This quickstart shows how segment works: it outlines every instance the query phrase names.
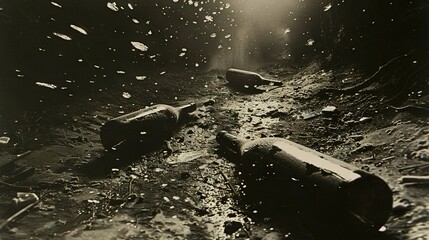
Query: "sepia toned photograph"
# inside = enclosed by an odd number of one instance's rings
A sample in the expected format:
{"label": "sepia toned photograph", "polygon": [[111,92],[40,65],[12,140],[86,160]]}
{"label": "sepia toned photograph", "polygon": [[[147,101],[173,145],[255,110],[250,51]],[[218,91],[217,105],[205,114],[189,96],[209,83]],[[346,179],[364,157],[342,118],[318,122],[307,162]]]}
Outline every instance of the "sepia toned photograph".
{"label": "sepia toned photograph", "polygon": [[0,0],[0,240],[29,239],[112,240],[121,239],[202,240],[206,239],[299,240],[429,240],[429,2],[425,0],[55,0]]}

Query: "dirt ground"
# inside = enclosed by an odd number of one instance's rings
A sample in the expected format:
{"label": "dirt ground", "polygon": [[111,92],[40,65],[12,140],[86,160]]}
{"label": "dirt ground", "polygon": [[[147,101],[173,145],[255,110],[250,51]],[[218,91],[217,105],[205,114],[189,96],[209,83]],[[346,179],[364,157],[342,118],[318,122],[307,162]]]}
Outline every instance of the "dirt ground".
{"label": "dirt ground", "polygon": [[[227,130],[249,139],[274,136],[286,138],[362,168],[380,176],[387,181],[394,193],[394,208],[391,217],[376,239],[428,239],[429,232],[428,205],[429,195],[425,186],[400,184],[398,180],[403,175],[426,175],[429,168],[425,165],[429,158],[429,131],[427,117],[385,107],[379,104],[381,97],[367,93],[322,96],[315,94],[321,89],[332,84],[334,78],[358,81],[359,73],[351,68],[335,71],[322,69],[318,64],[310,64],[307,68],[291,69],[278,63],[260,68],[263,75],[282,80],[285,86],[278,88],[268,86],[260,93],[243,93],[227,87],[223,71],[212,71],[205,73],[179,72],[154,75],[142,80],[122,80],[113,84],[96,85],[91,93],[69,95],[65,104],[50,105],[56,97],[53,89],[46,89],[48,98],[39,104],[42,110],[1,114],[2,134],[11,138],[9,143],[0,145],[2,163],[14,159],[13,163],[1,168],[0,201],[2,222],[16,211],[11,203],[17,192],[33,192],[39,196],[40,202],[0,232],[0,239],[256,239],[316,239],[309,232],[292,230],[265,212],[250,204],[243,204],[240,199],[243,188],[233,163],[219,153],[215,137],[220,130]],[[163,103],[175,106],[191,102],[202,103],[214,99],[199,108],[166,144],[142,156],[125,157],[104,151],[99,138],[100,125],[110,118],[153,104]],[[336,117],[327,117],[320,112],[325,106],[335,106],[338,110]],[[415,93],[417,99],[423,98]]]}

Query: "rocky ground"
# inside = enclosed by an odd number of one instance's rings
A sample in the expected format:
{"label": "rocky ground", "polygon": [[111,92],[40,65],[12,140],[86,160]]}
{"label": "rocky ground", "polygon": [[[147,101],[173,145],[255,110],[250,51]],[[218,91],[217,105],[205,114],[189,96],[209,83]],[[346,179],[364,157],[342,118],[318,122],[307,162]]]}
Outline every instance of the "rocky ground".
{"label": "rocky ground", "polygon": [[[20,217],[3,228],[0,233],[1,239],[113,239],[314,239],[309,232],[291,230],[263,211],[239,201],[242,188],[239,176],[235,173],[233,164],[217,151],[216,133],[224,129],[249,139],[273,136],[286,138],[362,168],[380,176],[388,182],[394,193],[394,210],[385,228],[381,229],[377,239],[425,239],[429,233],[428,207],[429,197],[426,185],[406,185],[399,182],[402,175],[426,175],[429,168],[429,129],[426,116],[407,110],[396,110],[381,104],[381,97],[368,93],[338,94],[316,94],[322,89],[333,84],[333,79],[343,79],[349,83],[359,81],[360,73],[352,69],[334,70],[323,69],[317,64],[310,64],[307,68],[292,69],[279,64],[261,67],[262,75],[283,80],[284,86],[279,88],[268,86],[258,93],[243,93],[227,87],[223,71],[212,71],[200,74],[177,72],[150,76],[146,79],[94,85],[92,91],[85,93],[73,92],[61,96],[52,89],[42,87],[46,97],[37,111],[12,111],[1,113],[1,134],[10,138],[10,142],[1,145],[1,163],[12,162],[1,168],[0,201],[2,222],[18,210],[10,203],[18,192],[34,192],[41,200]],[[100,125],[110,118],[156,103],[179,105],[191,102],[204,103],[193,113],[188,120],[166,144],[145,155],[125,158],[105,151],[99,139]],[[337,110],[334,116],[322,115],[322,109],[328,106],[335,106]],[[64,104],[51,104],[59,98],[67,99]],[[413,92],[415,100],[425,98]]]}

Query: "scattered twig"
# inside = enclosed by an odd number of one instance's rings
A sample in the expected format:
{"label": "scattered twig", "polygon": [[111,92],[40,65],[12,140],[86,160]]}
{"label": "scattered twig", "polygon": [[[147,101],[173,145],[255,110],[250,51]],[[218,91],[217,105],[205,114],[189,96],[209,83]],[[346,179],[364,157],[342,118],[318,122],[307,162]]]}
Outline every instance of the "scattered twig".
{"label": "scattered twig", "polygon": [[406,184],[408,183],[419,184],[429,184],[429,176],[403,176],[399,179],[400,183]]}
{"label": "scattered twig", "polygon": [[395,101],[402,96],[410,89],[411,89],[416,86],[416,84],[420,81],[413,81],[413,84],[410,86],[406,87],[406,86],[410,80],[411,79],[413,79],[412,76],[415,75],[422,70],[428,69],[427,68],[429,64],[429,61],[426,61],[422,66],[415,71],[408,75],[407,75],[405,80],[406,82],[404,86],[405,87],[401,87],[401,91],[397,94],[389,99],[382,103],[385,104],[391,103]]}
{"label": "scattered twig", "polygon": [[37,205],[40,201],[41,200],[37,201],[28,205],[17,212],[11,216],[7,219],[6,220],[6,221],[1,224],[0,225],[0,230],[1,230],[10,223],[14,221],[20,216],[28,210]]}
{"label": "scattered twig", "polygon": [[411,51],[405,54],[400,55],[393,58],[383,65],[369,77],[365,79],[361,82],[353,86],[344,88],[326,88],[321,90],[324,92],[331,92],[350,93],[355,92],[369,86],[374,83],[377,79],[376,77],[380,74],[380,72],[390,65],[391,64],[400,59],[409,56],[407,55],[413,51],[412,49]]}
{"label": "scattered twig", "polygon": [[222,176],[225,181],[225,182],[235,195],[238,197],[239,195],[235,188],[232,185],[229,180],[224,173],[220,170],[219,171],[220,175]]}
{"label": "scattered twig", "polygon": [[30,176],[34,174],[35,170],[35,168],[31,167],[26,168],[25,166],[24,169],[13,176],[10,177],[4,180],[6,182],[11,183],[19,181],[29,177]]}
{"label": "scattered twig", "polygon": [[32,187],[28,186],[21,186],[12,184],[2,181],[0,181],[0,185],[2,185],[9,188],[13,190],[24,191],[28,191],[32,189]]}
{"label": "scattered twig", "polygon": [[429,108],[427,108],[415,105],[408,105],[400,107],[396,107],[391,105],[389,105],[389,107],[395,110],[400,111],[404,111],[408,112],[412,114],[418,115],[422,115],[429,116]]}
{"label": "scattered twig", "polygon": [[425,167],[429,167],[429,163],[421,163],[423,164],[418,164],[410,166],[402,167],[397,170],[401,171],[410,170],[414,170],[418,168]]}
{"label": "scattered twig", "polygon": [[381,160],[382,161],[387,161],[392,160],[396,158],[395,156],[388,156],[390,157],[386,157]]}
{"label": "scattered twig", "polygon": [[0,169],[8,165],[13,163],[27,155],[31,153],[30,149],[29,151],[27,151],[23,153],[15,155],[16,156],[12,159],[8,160],[4,163],[1,166],[0,164]]}
{"label": "scattered twig", "polygon": [[131,195],[132,193],[132,183],[134,180],[134,178],[132,177],[129,182],[128,189],[128,194]]}
{"label": "scattered twig", "polygon": [[81,213],[80,213],[71,219],[70,219],[65,223],[53,232],[52,235],[62,234],[63,233],[69,231],[81,223],[90,219],[93,215],[93,213],[89,212],[83,212]]}

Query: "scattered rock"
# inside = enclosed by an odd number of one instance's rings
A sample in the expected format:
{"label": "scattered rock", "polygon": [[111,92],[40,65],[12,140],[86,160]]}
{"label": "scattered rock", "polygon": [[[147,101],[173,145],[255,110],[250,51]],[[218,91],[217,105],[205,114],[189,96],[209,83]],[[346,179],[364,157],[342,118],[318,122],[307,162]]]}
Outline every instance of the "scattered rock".
{"label": "scattered rock", "polygon": [[324,114],[331,114],[337,112],[337,108],[334,106],[328,106],[324,108],[323,107],[322,112]]}
{"label": "scattered rock", "polygon": [[217,102],[213,99],[210,99],[203,103],[204,106],[208,106],[213,105]]}
{"label": "scattered rock", "polygon": [[400,198],[395,201],[394,201],[393,205],[392,214],[396,216],[400,216],[411,210],[412,210],[413,206],[409,200],[404,198]]}
{"label": "scattered rock", "polygon": [[235,221],[225,221],[224,224],[224,233],[231,235],[238,231],[243,226],[242,223]]}
{"label": "scattered rock", "polygon": [[417,151],[412,152],[412,154],[411,155],[416,157],[417,158],[418,158],[425,161],[429,161],[429,149],[425,148],[426,149],[422,149]]}

